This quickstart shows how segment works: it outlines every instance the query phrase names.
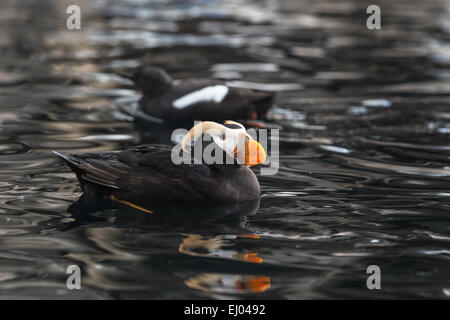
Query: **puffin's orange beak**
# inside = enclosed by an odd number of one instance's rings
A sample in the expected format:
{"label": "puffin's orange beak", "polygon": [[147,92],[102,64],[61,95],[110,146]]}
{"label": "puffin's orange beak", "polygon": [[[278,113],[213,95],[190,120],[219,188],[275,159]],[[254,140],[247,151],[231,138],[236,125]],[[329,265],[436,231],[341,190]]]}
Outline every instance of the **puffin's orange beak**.
{"label": "puffin's orange beak", "polygon": [[255,140],[249,139],[246,144],[245,159],[245,163],[247,166],[251,166],[263,163],[266,159],[266,153],[264,149],[260,143]]}

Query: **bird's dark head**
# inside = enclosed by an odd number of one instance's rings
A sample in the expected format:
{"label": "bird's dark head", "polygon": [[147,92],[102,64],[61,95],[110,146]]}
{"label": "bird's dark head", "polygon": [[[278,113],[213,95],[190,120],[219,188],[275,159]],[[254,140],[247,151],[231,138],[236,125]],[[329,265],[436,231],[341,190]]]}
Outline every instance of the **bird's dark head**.
{"label": "bird's dark head", "polygon": [[[197,124],[184,136],[182,143],[182,148],[184,151],[195,155],[196,151],[192,149],[193,148],[199,150],[203,161],[208,164],[211,163],[221,164],[216,162],[211,162],[211,159],[204,158],[209,155],[216,156],[216,151],[223,153],[235,163],[250,166],[256,165],[265,162],[266,158],[266,153],[262,145],[249,135],[242,124],[232,121],[226,121],[223,125],[215,122],[205,121]],[[211,137],[211,144],[203,144],[202,141],[206,137]],[[191,148],[187,148],[187,144],[191,144]],[[200,142],[201,148],[197,147]],[[213,148],[210,147],[212,143]]]}
{"label": "bird's dark head", "polygon": [[139,88],[146,94],[153,95],[157,95],[162,93],[169,88],[172,84],[172,80],[168,73],[161,68],[151,67],[147,66],[139,70],[134,74],[133,79],[137,86]]}

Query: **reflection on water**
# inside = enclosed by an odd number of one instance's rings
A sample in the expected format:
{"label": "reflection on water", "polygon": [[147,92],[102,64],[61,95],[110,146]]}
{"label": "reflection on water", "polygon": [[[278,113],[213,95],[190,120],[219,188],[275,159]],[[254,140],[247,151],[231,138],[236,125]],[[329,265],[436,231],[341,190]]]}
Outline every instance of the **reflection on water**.
{"label": "reflection on water", "polygon": [[201,274],[201,275],[185,280],[185,284],[190,288],[207,292],[226,293],[256,293],[263,292],[270,288],[270,277],[256,276],[227,275],[221,274]]}
{"label": "reflection on water", "polygon": [[[365,29],[366,1],[294,1],[202,0],[185,3],[169,0],[151,2],[114,0],[82,1],[82,31],[65,30],[65,3],[58,1],[5,1],[0,16],[0,90],[0,298],[159,298],[449,298],[448,274],[450,145],[449,22],[450,7],[447,1],[382,1],[382,31],[372,31]],[[73,173],[49,151],[90,152],[113,150],[144,142],[168,143],[172,128],[133,122],[131,115],[140,96],[129,79],[138,67],[151,64],[164,68],[176,78],[194,77],[215,77],[235,85],[277,91],[277,106],[269,114],[270,125],[280,129],[280,169],[277,175],[260,177],[263,194],[260,203],[210,206],[147,206],[152,215],[125,205],[78,200],[80,190]],[[82,268],[82,291],[67,290],[65,268],[74,263]],[[377,264],[382,270],[382,291],[366,290],[367,266]]]}

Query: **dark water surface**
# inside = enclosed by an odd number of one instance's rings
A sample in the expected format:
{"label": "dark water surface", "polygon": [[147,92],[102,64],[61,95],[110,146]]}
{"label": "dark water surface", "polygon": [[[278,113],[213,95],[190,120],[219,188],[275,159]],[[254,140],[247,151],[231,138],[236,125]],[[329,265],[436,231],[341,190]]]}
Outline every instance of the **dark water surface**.
{"label": "dark water surface", "polygon": [[[448,1],[403,1],[377,2],[382,8],[382,31],[369,31],[365,26],[366,1],[251,0],[201,1],[80,1],[82,12],[82,31],[68,31],[65,26],[67,1],[2,0],[0,24],[0,298],[92,298],[96,299],[137,298],[370,298],[450,298],[450,187],[450,5]],[[49,151],[55,149],[64,153],[115,150],[139,143],[163,140],[158,130],[149,126],[145,135],[122,110],[135,105],[139,95],[128,78],[139,66],[152,64],[165,68],[176,78],[203,76],[238,81],[280,92],[270,119],[281,126],[280,170],[277,175],[260,177],[263,195],[259,203],[175,208],[158,208],[153,216],[129,208],[97,210],[71,206],[81,194],[73,173]],[[82,290],[67,290],[65,269],[74,263],[82,268]],[[381,291],[366,289],[366,268],[374,263],[382,268]]]}

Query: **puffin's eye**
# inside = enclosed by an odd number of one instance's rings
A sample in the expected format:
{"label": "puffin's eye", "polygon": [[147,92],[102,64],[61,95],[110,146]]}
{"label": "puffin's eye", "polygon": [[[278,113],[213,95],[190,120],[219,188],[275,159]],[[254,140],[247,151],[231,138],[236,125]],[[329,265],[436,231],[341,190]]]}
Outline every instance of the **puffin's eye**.
{"label": "puffin's eye", "polygon": [[220,137],[221,139],[222,140],[224,141],[226,139],[226,135],[224,134]]}

